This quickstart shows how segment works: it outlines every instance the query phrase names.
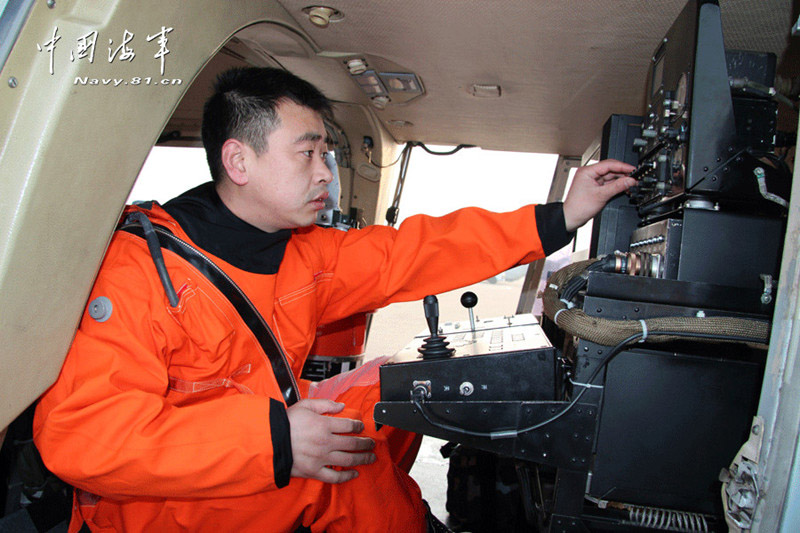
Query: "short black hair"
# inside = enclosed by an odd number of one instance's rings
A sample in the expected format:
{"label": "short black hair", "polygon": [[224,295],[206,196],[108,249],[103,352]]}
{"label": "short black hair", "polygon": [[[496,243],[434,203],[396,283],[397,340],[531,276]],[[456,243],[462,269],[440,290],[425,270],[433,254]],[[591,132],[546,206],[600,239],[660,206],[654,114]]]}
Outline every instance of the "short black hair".
{"label": "short black hair", "polygon": [[202,139],[212,177],[216,183],[225,175],[221,154],[222,145],[229,139],[234,138],[249,145],[259,155],[267,149],[267,136],[281,124],[276,109],[281,101],[288,100],[317,112],[325,120],[332,121],[332,104],[315,86],[285,70],[274,68],[236,68],[224,72],[218,76],[214,86],[214,94],[205,102],[202,126]]}

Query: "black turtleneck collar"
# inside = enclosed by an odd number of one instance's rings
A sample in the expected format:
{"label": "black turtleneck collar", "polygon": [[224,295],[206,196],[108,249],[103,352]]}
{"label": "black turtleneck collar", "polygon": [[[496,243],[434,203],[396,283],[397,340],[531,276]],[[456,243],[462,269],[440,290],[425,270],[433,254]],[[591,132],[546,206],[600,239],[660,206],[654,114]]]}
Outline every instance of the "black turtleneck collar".
{"label": "black turtleneck collar", "polygon": [[286,246],[291,236],[291,230],[283,230],[273,233],[267,233],[245,222],[232,213],[224,204],[217,193],[213,182],[208,182],[188,191],[166,203],[163,207],[177,221],[194,243],[204,250],[245,271],[262,274],[276,274],[285,253]]}

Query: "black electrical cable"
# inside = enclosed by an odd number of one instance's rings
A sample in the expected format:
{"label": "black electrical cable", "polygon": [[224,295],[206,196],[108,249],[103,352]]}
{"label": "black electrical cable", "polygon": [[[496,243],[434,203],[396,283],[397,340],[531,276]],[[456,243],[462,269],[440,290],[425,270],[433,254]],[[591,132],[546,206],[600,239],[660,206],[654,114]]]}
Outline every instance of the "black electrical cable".
{"label": "black electrical cable", "polygon": [[430,424],[435,427],[463,435],[482,437],[492,437],[491,433],[475,431],[470,430],[456,426],[451,425],[446,423],[433,420],[426,411],[424,405],[424,401],[421,401],[412,395],[411,401],[419,410],[425,420]]}
{"label": "black electrical cable", "polygon": [[134,220],[139,222],[143,229],[144,236],[158,275],[169,301],[171,307],[176,308],[180,302],[169,275],[164,260],[159,240],[152,223],[144,213],[136,211],[127,216],[126,223]]}
{"label": "black electrical cable", "polygon": [[576,276],[566,283],[561,295],[561,300],[567,302],[572,302],[572,301],[578,293],[588,285],[588,280],[582,276]]}
{"label": "black electrical cable", "polygon": [[[560,299],[565,302],[572,302],[579,292],[587,287],[589,278],[583,275],[579,275],[572,278],[565,284],[560,296]],[[587,272],[595,271],[606,272],[610,272],[614,270],[615,255],[611,254],[589,265],[586,269]]]}
{"label": "black electrical cable", "polygon": [[460,144],[452,150],[444,152],[440,152],[434,151],[428,148],[424,143],[415,141],[410,143],[414,146],[418,146],[428,153],[432,155],[443,156],[447,156],[452,155],[465,148],[472,148],[477,147],[474,145]]}
{"label": "black electrical cable", "polygon": [[[368,162],[379,169],[383,169],[391,167],[398,163],[406,156],[406,152],[411,150],[411,143],[408,143],[401,152],[400,156],[393,162],[386,165],[381,165],[373,161],[371,157],[371,151],[367,157]],[[367,179],[367,181],[373,181],[368,179]],[[377,182],[376,180],[372,182]]]}
{"label": "black electrical cable", "polygon": [[[427,412],[424,402],[424,398],[418,398],[413,395],[411,400],[428,423],[435,427],[463,435],[495,439],[516,437],[522,433],[533,431],[549,424],[560,418],[572,409],[578,402],[600,372],[604,368],[630,343],[644,336],[644,332],[638,332],[626,338],[611,349],[595,368],[585,383],[581,384],[574,383],[574,385],[583,386],[582,390],[559,412],[542,422],[520,429],[509,429],[490,432],[473,431],[441,421],[433,420]],[[758,343],[762,343],[761,339],[746,337],[705,333],[665,331],[650,331],[646,336],[679,336],[691,338],[702,338],[726,341]]]}
{"label": "black electrical cable", "polygon": [[452,150],[444,152],[440,152],[434,151],[427,147],[424,143],[416,141],[409,141],[406,145],[401,154],[396,160],[386,165],[381,165],[373,161],[372,162],[371,154],[368,154],[368,162],[378,168],[382,169],[391,167],[399,163],[402,159],[406,151],[414,147],[418,146],[431,155],[444,156],[452,155],[465,148],[473,148],[477,146],[471,145],[461,144]]}

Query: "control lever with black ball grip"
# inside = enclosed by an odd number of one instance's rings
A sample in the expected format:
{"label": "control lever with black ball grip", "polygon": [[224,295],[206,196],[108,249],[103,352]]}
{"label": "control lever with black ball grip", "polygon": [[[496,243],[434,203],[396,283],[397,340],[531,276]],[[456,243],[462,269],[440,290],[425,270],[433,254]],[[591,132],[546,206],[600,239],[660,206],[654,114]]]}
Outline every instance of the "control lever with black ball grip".
{"label": "control lever with black ball grip", "polygon": [[476,305],[478,301],[478,298],[476,294],[470,291],[466,291],[468,292],[463,293],[460,299],[461,304],[468,309],[469,314],[470,328],[474,337],[475,331],[475,321],[473,309]]}

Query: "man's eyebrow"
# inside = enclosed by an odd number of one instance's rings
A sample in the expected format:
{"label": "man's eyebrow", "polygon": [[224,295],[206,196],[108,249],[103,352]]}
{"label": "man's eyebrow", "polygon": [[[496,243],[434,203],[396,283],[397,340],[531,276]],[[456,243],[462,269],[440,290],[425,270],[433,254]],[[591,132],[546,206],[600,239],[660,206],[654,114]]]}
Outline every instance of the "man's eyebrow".
{"label": "man's eyebrow", "polygon": [[322,139],[324,137],[320,134],[315,132],[306,132],[295,139],[294,143],[311,142],[316,142]]}

